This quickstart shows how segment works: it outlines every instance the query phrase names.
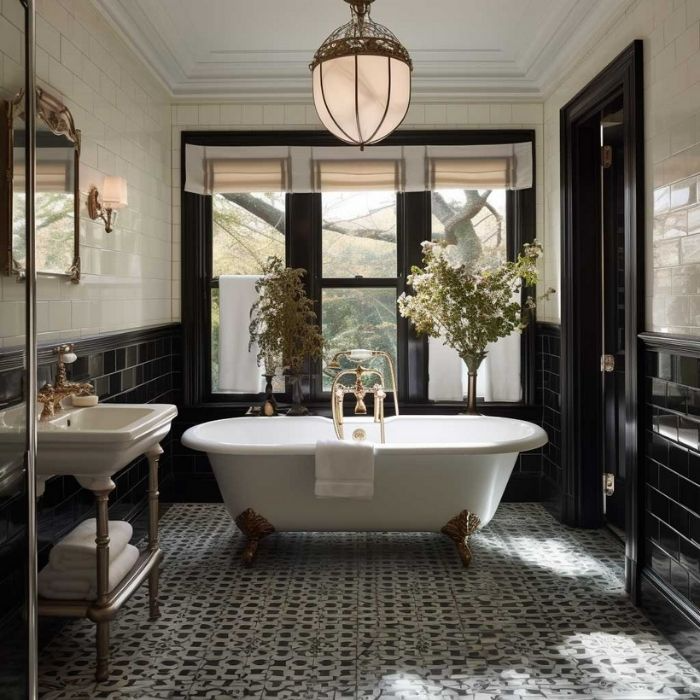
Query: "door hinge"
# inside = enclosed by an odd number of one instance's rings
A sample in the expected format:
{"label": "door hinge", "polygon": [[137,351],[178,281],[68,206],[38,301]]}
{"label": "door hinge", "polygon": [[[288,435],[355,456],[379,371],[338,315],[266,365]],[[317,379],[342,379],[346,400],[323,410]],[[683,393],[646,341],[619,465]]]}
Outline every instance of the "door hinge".
{"label": "door hinge", "polygon": [[615,475],[611,473],[603,473],[603,492],[606,497],[609,497],[613,495],[615,491]]}
{"label": "door hinge", "polygon": [[601,149],[601,165],[604,170],[611,167],[613,163],[613,151],[611,145],[604,145]]}
{"label": "door hinge", "polygon": [[611,354],[602,354],[600,362],[601,372],[613,372],[615,368],[615,356]]}

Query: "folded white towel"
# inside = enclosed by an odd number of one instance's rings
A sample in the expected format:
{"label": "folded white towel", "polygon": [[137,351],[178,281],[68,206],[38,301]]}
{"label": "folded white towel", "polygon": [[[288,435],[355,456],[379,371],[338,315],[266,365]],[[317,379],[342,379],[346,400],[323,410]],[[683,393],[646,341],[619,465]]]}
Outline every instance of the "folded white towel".
{"label": "folded white towel", "polygon": [[[49,561],[54,569],[60,571],[74,571],[78,569],[94,569],[96,558],[96,520],[92,518],[82,522],[52,548],[49,555]],[[127,521],[109,521],[109,528],[110,545],[109,545],[110,563],[114,561],[123,551],[133,535],[133,528]]]}
{"label": "folded white towel", "polygon": [[374,444],[352,443],[335,440],[333,441],[320,441],[316,442],[315,459],[315,495],[320,498],[339,498],[372,499],[374,492]]}
{"label": "folded white towel", "polygon": [[[65,571],[57,571],[50,563],[38,573],[38,591],[40,596],[51,599],[80,600],[91,600],[97,598],[97,581],[96,566],[90,571],[82,569],[71,572]],[[135,564],[139,556],[139,551],[134,545],[126,545],[120,555],[110,564],[109,569],[108,589],[112,590],[127,574]]]}

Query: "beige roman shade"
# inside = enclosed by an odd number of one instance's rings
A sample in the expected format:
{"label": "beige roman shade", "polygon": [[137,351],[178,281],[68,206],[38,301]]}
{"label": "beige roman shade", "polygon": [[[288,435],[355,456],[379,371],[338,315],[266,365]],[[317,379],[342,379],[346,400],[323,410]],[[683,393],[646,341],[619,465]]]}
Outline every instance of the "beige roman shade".
{"label": "beige roman shade", "polygon": [[185,191],[200,194],[247,192],[307,192],[373,190],[387,190],[400,192],[425,191],[436,189],[522,189],[533,187],[532,142],[455,146],[369,146],[363,151],[353,147],[207,147],[187,144],[185,157],[186,173]]}
{"label": "beige roman shade", "polygon": [[[36,162],[36,191],[49,193],[68,192],[72,192],[72,182],[69,177],[69,164],[64,161],[49,161]],[[24,191],[26,188],[24,163],[14,163],[13,174],[13,189],[16,191]]]}
{"label": "beige roman shade", "polygon": [[459,188],[464,189],[511,189],[512,177],[512,159],[506,158],[436,158],[430,159],[428,177],[429,189]]}
{"label": "beige roman shade", "polygon": [[403,191],[403,164],[401,160],[358,160],[322,160],[313,162],[314,191],[345,191],[368,190],[388,190]]}
{"label": "beige roman shade", "polygon": [[206,160],[204,188],[210,192],[269,192],[286,191],[290,189],[288,158],[217,158]]}

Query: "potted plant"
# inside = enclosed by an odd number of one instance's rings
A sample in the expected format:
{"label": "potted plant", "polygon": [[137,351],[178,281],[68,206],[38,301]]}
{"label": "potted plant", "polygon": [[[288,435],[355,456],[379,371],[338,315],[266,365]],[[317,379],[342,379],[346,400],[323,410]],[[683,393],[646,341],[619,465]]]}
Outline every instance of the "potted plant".
{"label": "potted plant", "polygon": [[256,342],[258,346],[258,364],[264,366],[266,376],[274,375],[280,366],[292,385],[292,406],[289,415],[306,415],[308,411],[302,404],[301,378],[306,360],[321,357],[323,349],[323,339],[313,307],[313,301],[307,297],[302,281],[306,271],[301,268],[287,268],[278,257],[270,257],[262,268],[264,274],[256,284],[256,290],[259,295],[258,301],[251,307],[250,340],[249,348]]}
{"label": "potted plant", "polygon": [[525,328],[536,302],[530,295],[521,303],[517,295],[523,286],[530,287],[536,285],[538,278],[536,263],[543,249],[536,241],[525,245],[516,260],[479,267],[473,262],[463,262],[454,246],[430,242],[423,242],[423,268],[414,266],[407,280],[414,294],[403,293],[398,300],[399,313],[411,322],[419,335],[443,338],[446,345],[456,350],[467,366],[468,379],[467,414],[476,414],[476,381],[478,368],[486,356],[487,345],[509,335],[515,330]]}

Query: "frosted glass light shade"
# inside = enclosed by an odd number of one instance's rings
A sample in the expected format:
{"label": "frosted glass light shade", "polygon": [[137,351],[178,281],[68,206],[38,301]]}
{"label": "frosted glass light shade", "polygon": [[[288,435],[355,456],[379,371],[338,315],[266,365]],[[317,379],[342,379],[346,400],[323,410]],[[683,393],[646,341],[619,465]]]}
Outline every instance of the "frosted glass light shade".
{"label": "frosted glass light shade", "polygon": [[124,178],[115,176],[106,176],[102,187],[101,198],[103,207],[115,210],[128,206],[127,183]]}
{"label": "frosted glass light shade", "polygon": [[345,142],[360,145],[376,143],[386,137],[401,124],[409,107],[411,90],[411,66],[401,60],[388,56],[356,54],[342,56],[323,61],[314,67],[312,73],[314,102],[320,120],[329,131]]}

